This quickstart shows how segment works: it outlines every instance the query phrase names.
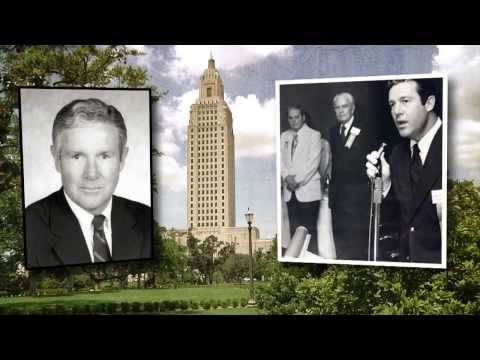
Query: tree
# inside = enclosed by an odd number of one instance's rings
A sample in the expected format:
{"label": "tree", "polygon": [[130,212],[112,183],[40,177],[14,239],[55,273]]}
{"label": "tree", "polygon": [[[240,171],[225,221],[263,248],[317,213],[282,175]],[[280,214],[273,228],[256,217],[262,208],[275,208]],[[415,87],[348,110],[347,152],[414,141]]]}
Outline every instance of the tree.
{"label": "tree", "polygon": [[249,277],[250,256],[245,254],[234,254],[229,255],[221,266],[221,269],[224,275],[225,280],[231,282],[236,282],[241,283],[243,278]]}
{"label": "tree", "polygon": [[326,271],[319,274],[311,271],[307,265],[303,266],[303,273],[299,273],[297,268],[280,263],[276,268],[271,283],[259,288],[257,292],[258,305],[266,312],[271,314],[284,313],[341,314],[480,314],[480,189],[470,181],[454,181],[448,180],[448,249],[447,270],[405,268],[342,266],[328,266]]}
{"label": "tree", "polygon": [[[23,248],[20,193],[21,193],[18,104],[18,86],[65,86],[88,87],[102,86],[129,87],[152,87],[152,101],[156,101],[164,94],[148,83],[148,74],[145,68],[130,63],[129,59],[143,54],[126,46],[115,45],[109,46],[80,45],[44,46],[0,45],[0,52],[0,213],[1,229],[0,246],[1,288],[7,288],[14,278],[17,282],[24,278],[24,274],[16,272],[23,261]],[[98,283],[102,279],[114,276],[124,277],[121,271],[114,268],[98,266],[98,275],[93,275]],[[41,275],[59,277],[57,273],[48,271],[42,272],[31,271],[26,274],[32,281],[31,287],[33,290]],[[100,268],[112,273],[106,277]],[[17,289],[22,289],[25,285],[17,284]],[[93,274],[92,268],[88,271]]]}

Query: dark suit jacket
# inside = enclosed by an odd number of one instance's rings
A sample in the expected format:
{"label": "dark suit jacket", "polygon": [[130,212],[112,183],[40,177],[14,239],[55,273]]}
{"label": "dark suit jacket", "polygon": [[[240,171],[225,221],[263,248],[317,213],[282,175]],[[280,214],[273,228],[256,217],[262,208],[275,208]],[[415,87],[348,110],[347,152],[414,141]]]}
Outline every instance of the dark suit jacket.
{"label": "dark suit jacket", "polygon": [[442,126],[437,132],[432,142],[423,167],[420,182],[415,191],[416,197],[412,193],[409,168],[411,159],[410,140],[402,141],[393,148],[390,158],[392,188],[387,197],[386,201],[396,201],[400,219],[400,261],[406,261],[428,263],[441,263],[441,232],[435,204],[432,203],[431,191],[442,189]]}
{"label": "dark suit jacket", "polygon": [[[90,255],[79,223],[67,202],[62,189],[28,206],[26,210],[26,267],[30,268],[91,263]],[[151,224],[151,208],[143,204],[113,195],[111,220],[112,228],[112,261],[151,258],[152,229]]]}
{"label": "dark suit jacket", "polygon": [[[329,188],[329,205],[333,212],[338,212],[334,221],[347,222],[359,220],[359,226],[368,228],[368,218],[370,191],[368,178],[365,171],[365,163],[367,154],[374,150],[377,145],[377,140],[373,128],[366,123],[355,117],[346,138],[347,140],[353,127],[360,128],[360,134],[356,137],[354,142],[350,148],[345,147],[345,143],[339,133],[340,129],[340,123],[330,128],[329,137],[332,155],[332,173]],[[339,219],[342,210],[348,210],[353,214],[357,214],[356,217],[348,219]]]}

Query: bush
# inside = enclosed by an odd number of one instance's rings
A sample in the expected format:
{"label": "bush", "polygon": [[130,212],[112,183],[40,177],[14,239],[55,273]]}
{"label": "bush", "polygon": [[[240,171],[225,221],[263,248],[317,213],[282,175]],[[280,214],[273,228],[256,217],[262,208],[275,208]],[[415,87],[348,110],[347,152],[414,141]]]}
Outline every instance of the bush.
{"label": "bush", "polygon": [[77,305],[73,305],[72,309],[71,310],[71,314],[73,315],[77,315],[81,313],[81,308]]}
{"label": "bush", "polygon": [[54,278],[54,277],[47,276],[42,279],[38,285],[38,288],[46,290],[61,290],[65,285],[65,279],[64,281],[60,281]]}
{"label": "bush", "polygon": [[59,296],[63,296],[70,295],[70,293],[65,289],[42,289],[37,293],[37,296],[56,297]]}
{"label": "bush", "polygon": [[199,307],[199,303],[197,301],[193,300],[190,302],[190,306],[192,310],[197,310]]}
{"label": "bush", "polygon": [[85,304],[83,305],[81,310],[82,314],[88,315],[92,313],[92,309],[90,305],[89,304]]}
{"label": "bush", "polygon": [[238,299],[234,299],[233,298],[232,303],[233,308],[237,308],[239,306],[239,302]]}
{"label": "bush", "polygon": [[181,310],[186,310],[188,309],[190,305],[188,301],[186,300],[180,300],[178,305]]}
{"label": "bush", "polygon": [[146,302],[143,304],[144,310],[145,312],[149,312],[150,313],[154,311],[154,307],[152,302]]}
{"label": "bush", "polygon": [[65,306],[62,304],[56,304],[54,308],[54,313],[57,315],[63,315],[67,314],[67,310]]}
{"label": "bush", "polygon": [[93,287],[94,286],[94,282],[93,282],[88,274],[83,273],[81,274],[75,274],[74,277],[74,287],[77,289],[89,289]]}
{"label": "bush", "polygon": [[94,307],[94,312],[97,314],[102,314],[106,312],[106,305],[103,303],[96,303]]}
{"label": "bush", "polygon": [[166,311],[167,309],[165,302],[166,301],[161,301],[163,302],[159,302],[158,307],[158,312],[162,313]]}
{"label": "bush", "polygon": [[158,301],[154,301],[153,304],[153,310],[154,312],[158,312],[160,303]]}
{"label": "bush", "polygon": [[131,311],[131,307],[130,303],[126,302],[122,302],[120,305],[121,312],[124,314],[129,313]]}
{"label": "bush", "polygon": [[223,308],[227,309],[232,303],[232,299],[227,299],[221,302],[223,303],[221,304]]}
{"label": "bush", "polygon": [[215,271],[213,274],[212,279],[214,283],[219,284],[226,282],[223,274],[221,271]]}
{"label": "bush", "polygon": [[20,309],[15,307],[10,307],[12,308],[8,308],[6,314],[9,315],[21,315],[22,313]]}
{"label": "bush", "polygon": [[166,300],[165,299],[164,304],[166,311],[175,311],[178,307],[179,309],[179,302],[176,300]]}
{"label": "bush", "polygon": [[241,307],[245,307],[248,303],[248,299],[246,298],[242,298],[241,297],[240,302]]}
{"label": "bush", "polygon": [[42,305],[41,311],[42,315],[51,315],[55,314],[55,310],[54,306],[50,305],[44,305],[43,307]]}
{"label": "bush", "polygon": [[109,314],[115,314],[117,312],[118,308],[118,303],[112,302],[106,304],[106,313]]}
{"label": "bush", "polygon": [[141,303],[137,302],[133,302],[131,306],[131,311],[134,313],[140,313],[141,311]]}
{"label": "bush", "polygon": [[203,309],[207,310],[211,308],[211,304],[210,300],[202,300],[200,304]]}
{"label": "bush", "polygon": [[113,283],[108,283],[102,286],[102,290],[108,290],[113,291],[120,290],[121,288],[117,283],[111,282]]}

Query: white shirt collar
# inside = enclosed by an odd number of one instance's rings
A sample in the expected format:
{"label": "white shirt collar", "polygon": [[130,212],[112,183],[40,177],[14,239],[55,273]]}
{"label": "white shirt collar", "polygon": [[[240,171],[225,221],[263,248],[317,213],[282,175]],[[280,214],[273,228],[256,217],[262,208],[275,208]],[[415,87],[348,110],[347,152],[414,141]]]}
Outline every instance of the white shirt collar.
{"label": "white shirt collar", "polygon": [[421,140],[417,142],[417,141],[412,139],[410,141],[410,146],[411,154],[413,154],[413,146],[417,143],[420,151],[420,157],[422,161],[422,164],[424,164],[430,147],[433,140],[442,123],[441,119],[438,117],[435,123],[429,131],[425,134]]}
{"label": "white shirt collar", "polygon": [[352,116],[346,123],[342,124],[340,124],[340,130],[342,125],[343,125],[346,130],[345,135],[349,133],[348,132],[350,128],[352,125],[354,118],[354,116]]}
{"label": "white shirt collar", "polygon": [[[93,231],[94,231],[92,222],[95,215],[93,215],[75,203],[67,194],[64,189],[63,191],[66,199],[71,209],[78,221],[82,230],[83,235],[90,253],[92,263],[94,258],[93,255]],[[112,200],[111,196],[106,208],[100,213],[105,216],[104,224],[104,230],[111,255],[112,253],[112,237],[111,220]]]}

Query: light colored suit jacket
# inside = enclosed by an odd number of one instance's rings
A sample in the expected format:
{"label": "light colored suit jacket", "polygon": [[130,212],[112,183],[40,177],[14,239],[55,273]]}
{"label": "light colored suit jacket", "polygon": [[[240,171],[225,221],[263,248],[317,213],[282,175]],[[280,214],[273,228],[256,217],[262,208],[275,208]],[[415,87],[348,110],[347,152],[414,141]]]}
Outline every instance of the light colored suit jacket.
{"label": "light colored suit jacket", "polygon": [[[305,123],[302,128],[298,132],[298,140],[293,157],[291,155],[293,142],[295,135],[295,131],[291,130],[287,130],[281,134],[281,170],[282,184],[288,175],[293,175],[300,186],[294,191],[299,202],[307,202],[316,201],[321,199],[321,178],[319,173],[319,169],[321,154],[321,132],[312,129]],[[284,200],[288,202],[291,198],[291,191],[285,186],[283,186],[283,191]]]}

